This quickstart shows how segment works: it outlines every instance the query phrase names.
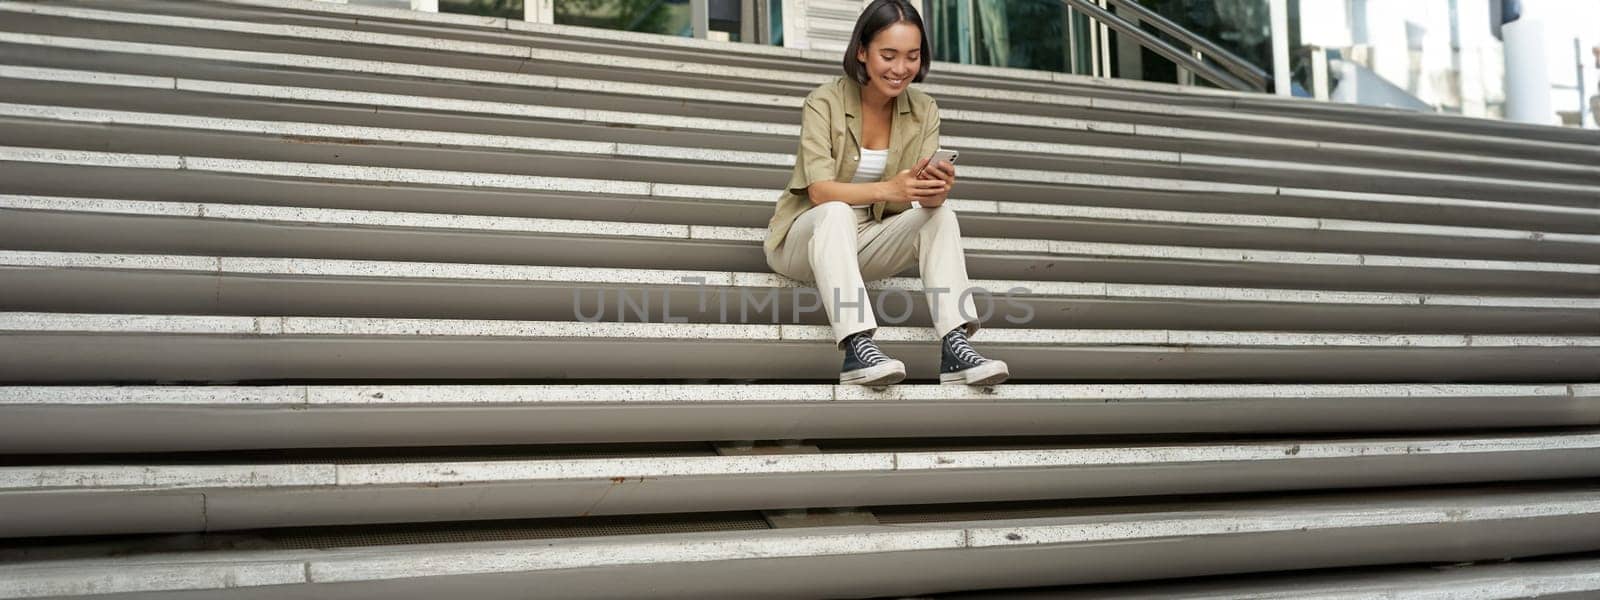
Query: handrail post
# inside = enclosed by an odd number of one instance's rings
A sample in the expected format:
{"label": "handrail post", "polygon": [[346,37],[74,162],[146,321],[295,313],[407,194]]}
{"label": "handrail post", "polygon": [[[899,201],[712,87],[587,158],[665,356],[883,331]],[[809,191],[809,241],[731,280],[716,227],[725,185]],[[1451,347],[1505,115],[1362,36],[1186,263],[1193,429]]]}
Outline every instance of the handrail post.
{"label": "handrail post", "polygon": [[554,0],[524,0],[524,21],[532,23],[554,24],[554,9],[553,4]]}
{"label": "handrail post", "polygon": [[[1110,29],[1101,19],[1095,19],[1098,35],[1096,41],[1096,76],[1110,78],[1112,74],[1110,55]],[[1107,10],[1107,0],[1096,0],[1102,10]]]}
{"label": "handrail post", "polygon": [[1077,74],[1077,61],[1078,55],[1077,38],[1074,9],[1069,5],[1064,5],[1064,28],[1066,32],[1067,39],[1066,70],[1068,73]]}
{"label": "handrail post", "polygon": [[697,39],[707,39],[709,35],[709,13],[708,0],[690,0],[690,9],[693,37]]}
{"label": "handrail post", "polygon": [[957,32],[959,61],[963,64],[975,64],[975,50],[972,36],[973,8],[972,0],[957,0]]}
{"label": "handrail post", "polygon": [[[1181,65],[1177,65],[1177,78],[1179,86],[1191,86],[1196,85],[1193,71],[1190,70]],[[1195,49],[1190,52],[1198,61],[1204,61],[1205,57],[1201,50]]]}
{"label": "handrail post", "polygon": [[1319,46],[1309,46],[1312,90],[1313,97],[1318,100],[1327,101],[1331,96],[1331,83],[1328,70],[1329,66],[1327,50]]}
{"label": "handrail post", "polygon": [[[1134,79],[1143,79],[1143,59],[1141,49],[1141,40],[1129,35],[1117,35],[1116,40],[1116,54],[1117,58],[1115,72],[1119,78]],[[1126,21],[1134,27],[1139,27],[1141,22],[1138,14],[1121,4],[1111,4],[1108,8],[1112,13]]]}
{"label": "handrail post", "polygon": [[1273,65],[1273,92],[1280,96],[1291,96],[1293,83],[1290,67],[1287,0],[1268,0],[1270,22]]}

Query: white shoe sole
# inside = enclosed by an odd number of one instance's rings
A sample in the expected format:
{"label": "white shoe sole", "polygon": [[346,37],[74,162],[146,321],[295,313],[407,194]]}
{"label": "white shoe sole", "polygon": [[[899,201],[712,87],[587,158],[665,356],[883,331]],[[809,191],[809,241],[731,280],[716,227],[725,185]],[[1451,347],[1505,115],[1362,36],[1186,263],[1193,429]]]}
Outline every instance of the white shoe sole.
{"label": "white shoe sole", "polygon": [[1002,361],[995,360],[958,372],[940,374],[940,384],[962,384],[974,386],[985,386],[998,384],[1006,380],[1009,376],[1008,366]]}
{"label": "white shoe sole", "polygon": [[904,379],[906,374],[904,365],[901,361],[892,359],[884,363],[870,367],[841,373],[840,378],[840,384],[847,384],[869,386],[885,386],[897,383]]}

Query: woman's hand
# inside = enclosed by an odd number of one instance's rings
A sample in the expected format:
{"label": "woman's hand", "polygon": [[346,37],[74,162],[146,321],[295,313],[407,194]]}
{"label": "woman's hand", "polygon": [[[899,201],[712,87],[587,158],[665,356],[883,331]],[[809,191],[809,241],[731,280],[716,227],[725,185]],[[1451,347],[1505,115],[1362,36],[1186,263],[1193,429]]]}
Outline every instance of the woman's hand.
{"label": "woman's hand", "polygon": [[886,190],[882,201],[905,202],[917,201],[923,206],[936,206],[941,203],[948,191],[948,183],[944,178],[930,177],[928,172],[924,173],[922,178],[917,178],[916,173],[926,165],[927,159],[921,159],[914,169],[902,170],[889,180],[884,182]]}
{"label": "woman's hand", "polygon": [[[947,162],[939,162],[925,168],[922,172],[922,179],[942,182],[944,186],[943,191],[932,197],[918,199],[920,206],[931,208],[940,206],[947,199],[949,191],[956,184],[955,165]],[[927,159],[923,159],[919,164],[919,168],[924,167]]]}

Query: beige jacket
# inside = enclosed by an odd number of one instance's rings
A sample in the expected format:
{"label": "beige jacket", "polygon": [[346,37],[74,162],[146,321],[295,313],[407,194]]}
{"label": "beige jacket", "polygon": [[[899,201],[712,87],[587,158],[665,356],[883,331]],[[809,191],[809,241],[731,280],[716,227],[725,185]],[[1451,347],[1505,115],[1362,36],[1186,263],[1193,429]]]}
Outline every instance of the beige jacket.
{"label": "beige jacket", "polygon": [[[821,85],[810,93],[804,100],[799,145],[791,178],[777,203],[764,248],[769,253],[774,252],[784,239],[793,222],[812,205],[806,188],[818,181],[851,181],[860,160],[859,148],[862,134],[861,85],[842,75],[832,81]],[[930,155],[938,148],[940,121],[937,104],[931,96],[914,87],[909,87],[895,99],[886,167],[880,181],[885,181]],[[910,202],[881,202],[870,205],[874,221],[912,208]]]}

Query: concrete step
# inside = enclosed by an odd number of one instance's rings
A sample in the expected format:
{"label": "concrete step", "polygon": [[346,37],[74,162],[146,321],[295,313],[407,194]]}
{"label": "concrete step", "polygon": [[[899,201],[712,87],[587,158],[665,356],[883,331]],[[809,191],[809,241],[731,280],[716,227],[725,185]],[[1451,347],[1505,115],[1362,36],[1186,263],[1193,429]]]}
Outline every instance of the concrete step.
{"label": "concrete step", "polygon": [[[110,147],[144,153],[174,153],[225,158],[325,161],[383,166],[515,171],[536,175],[558,173],[604,177],[620,161],[627,161],[630,176],[664,184],[711,181],[748,185],[783,179],[795,157],[791,154],[625,143],[272,120],[244,119],[0,103],[0,123],[17,146],[40,144],[62,149]],[[1339,234],[1317,244],[1319,248],[1395,250],[1487,257],[1500,253],[1581,260],[1594,254],[1600,235],[1575,235],[1553,232],[1443,226],[1326,219],[1310,222],[1302,218],[1198,212],[1203,208],[1191,194],[1185,210],[1165,211],[1065,205],[1058,202],[1073,195],[1061,187],[1104,186],[1103,192],[1124,191],[1131,194],[1170,191],[1191,191],[1214,196],[1264,195],[1259,210],[1283,203],[1268,188],[1168,179],[1011,168],[963,167],[962,178],[975,191],[962,193],[960,207],[1012,217],[994,229],[1095,241],[1141,239],[1141,232],[1122,230],[1099,232],[1061,232],[1071,218],[1139,223],[1208,226],[1196,233],[1190,228],[1147,233],[1162,239],[1238,244],[1240,237],[1259,238],[1262,247],[1283,248],[1305,243],[1305,229],[1338,230]],[[1420,197],[1410,206],[1418,215],[1444,208],[1475,210],[1491,217],[1487,209],[1502,208],[1532,217],[1570,220],[1588,213],[1600,227],[1600,208],[1588,209]],[[772,189],[739,187],[741,201],[770,206]],[[768,214],[740,224],[764,225]],[[696,213],[716,215],[721,208],[706,207]],[[1053,184],[1050,193],[1040,193],[1039,184]],[[1272,235],[1272,229],[1293,230],[1289,235]],[[1340,199],[1339,191],[1313,192]],[[1442,242],[1430,247],[1430,236]],[[1198,234],[1217,230],[1210,238]]]}
{"label": "concrete step", "polygon": [[[619,304],[664,304],[688,321],[827,324],[823,309],[792,291],[810,284],[770,273],[286,258],[0,251],[0,285],[10,290],[0,301],[0,310],[167,314],[362,316],[417,318],[562,320],[582,317],[609,320],[631,318]],[[978,311],[1012,314],[1020,323],[997,320],[991,326],[1269,330],[1312,330],[1382,333],[1562,334],[1577,331],[1600,331],[1600,298],[1435,295],[1011,280],[976,280]],[[881,318],[914,324],[931,323],[918,278],[902,277],[869,282],[869,295]]]}
{"label": "concrete step", "polygon": [[[352,47],[342,44],[319,50],[316,60],[304,55],[166,44],[172,35],[154,31],[141,42],[23,33],[0,33],[0,42],[11,48],[49,48],[49,54],[22,64],[9,57],[7,63],[93,69],[105,64],[107,51],[145,61],[155,58],[170,64],[183,64],[176,70],[137,70],[130,73],[196,77],[198,73],[237,73],[240,66],[274,69],[280,83],[297,72],[281,69],[316,65],[316,71],[298,71],[301,84],[323,73],[379,75],[477,83],[470,91],[477,100],[511,96],[491,86],[516,86],[523,97],[538,90],[557,90],[606,95],[575,105],[638,112],[670,112],[686,116],[714,116],[792,121],[801,97],[813,84],[796,87],[746,86],[729,89],[706,89],[704,76],[673,82],[642,83],[637,76],[616,81],[590,78],[614,71],[573,71],[552,75],[516,73],[523,59],[502,58],[500,66],[471,63],[468,68],[427,65],[442,53],[432,51],[395,55],[389,50],[364,54],[365,58],[334,58],[321,55]],[[1285,123],[1271,123],[1254,131],[1229,122],[1207,129],[1194,129],[1205,114],[1170,114],[1133,123],[1120,121],[1116,112],[1090,107],[1060,105],[1043,114],[1016,114],[1016,101],[995,105],[962,103],[959,98],[941,103],[947,133],[970,135],[952,125],[979,124],[988,127],[1011,125],[1001,137],[1040,138],[1040,128],[1059,130],[1049,141],[1060,141],[1060,133],[1087,130],[1135,135],[1143,127],[1146,133],[1164,137],[1239,138],[1310,149],[1329,142],[1337,147],[1385,145],[1392,148],[1413,148],[1432,153],[1464,153],[1453,144],[1420,144],[1414,141],[1427,132],[1408,132],[1402,139],[1384,139],[1377,131],[1361,131],[1347,139],[1282,141]],[[1593,149],[1585,146],[1568,144],[1546,150],[1518,146],[1510,151],[1538,161],[1574,164]],[[72,50],[94,52],[76,60]],[[1489,157],[1500,151],[1465,152]],[[712,103],[721,104],[718,111],[707,110]],[[368,88],[381,82],[368,81]]]}
{"label": "concrete step", "polygon": [[863,10],[864,4],[858,1],[848,0],[818,0],[807,5],[807,15],[815,18],[820,17],[828,19],[847,21],[853,24]]}
{"label": "concrete step", "polygon": [[[164,149],[183,154],[196,154],[197,144],[209,144],[214,152],[270,156],[287,152],[312,153],[324,160],[379,163],[399,161],[431,167],[443,162],[468,160],[459,150],[445,153],[396,148],[393,136],[405,134],[435,145],[473,145],[493,154],[472,158],[469,169],[488,160],[502,169],[562,174],[576,170],[602,176],[610,174],[595,161],[551,155],[544,161],[510,160],[506,152],[523,152],[557,145],[632,161],[638,169],[655,172],[666,181],[703,183],[708,180],[757,186],[745,192],[770,204],[774,185],[785,177],[793,155],[768,152],[681,150],[668,138],[635,136],[609,142],[617,135],[603,131],[575,132],[569,128],[531,130],[556,137],[537,138],[354,126],[342,128],[323,125],[282,123],[282,108],[262,106],[265,119],[213,121],[192,118],[184,123],[211,128],[234,126],[259,133],[279,131],[279,135],[252,143],[257,137],[150,129],[123,130],[115,143],[102,128],[66,125],[64,130],[36,125],[31,135],[26,120],[8,128],[8,135],[19,143],[30,139],[48,145],[75,140],[102,148],[107,144]],[[1144,176],[1138,169],[1122,175],[1053,170],[1062,165],[1049,161],[1038,164],[1048,170],[966,167],[962,195],[1030,206],[1034,203],[1052,205],[1032,213],[1072,214],[1060,203],[1069,197],[1073,205],[1221,212],[1497,227],[1518,226],[1557,232],[1600,232],[1600,206],[1572,206],[1294,187],[1248,185],[1194,180],[1202,166],[1169,167],[1179,179]],[[35,114],[42,112],[107,122],[114,114],[137,123],[140,119],[176,123],[178,118],[64,109],[41,111],[15,106],[13,112]],[[283,137],[302,142],[324,139],[333,132],[358,135],[333,140],[360,143],[324,149],[315,144],[282,144]],[[681,156],[698,166],[685,172],[680,164],[664,170],[659,160]],[[18,178],[32,185],[63,185],[57,181],[33,182]],[[169,106],[174,99],[161,97],[148,100]],[[388,123],[412,125],[409,120],[392,120]],[[553,172],[544,162],[564,167]],[[570,140],[574,134],[592,139]],[[32,99],[47,102],[48,95]]]}
{"label": "concrete step", "polygon": [[1592,482],[1514,486],[1324,494],[1285,499],[1233,499],[1115,514],[923,522],[788,529],[357,547],[152,553],[127,556],[30,561],[0,566],[0,598],[35,598],[95,593],[118,599],[191,592],[200,597],[309,593],[325,598],[420,598],[471,590],[479,598],[521,598],[529,588],[560,597],[815,597],[913,594],[1006,587],[1075,584],[1405,562],[1456,562],[1592,550],[1600,546],[1600,509]]}
{"label": "concrete step", "polygon": [[174,464],[119,457],[111,464],[50,463],[0,467],[0,507],[9,517],[0,527],[0,537],[216,531],[265,528],[665,513],[1017,501],[1421,485],[1593,477],[1600,474],[1600,433],[1583,430],[1556,434],[1246,441],[1232,443],[1055,447],[1046,442],[1023,448],[955,448],[932,451],[795,451],[724,456],[521,457],[465,458],[416,454],[371,462],[336,454],[281,462],[252,462],[222,457]]}
{"label": "concrete step", "polygon": [[1516,385],[1406,384],[1011,384],[983,390],[962,386],[900,385],[884,389],[814,384],[700,384],[458,385],[377,382],[360,385],[188,386],[0,386],[0,453],[21,454],[206,451],[293,448],[340,448],[865,438],[957,439],[990,436],[1142,435],[1345,433],[1375,432],[1420,434],[1428,431],[1549,427],[1593,427],[1600,404],[1600,383]]}
{"label": "concrete step", "polygon": [[[0,205],[10,213],[0,226],[10,249],[31,250],[462,262],[665,269],[769,271],[760,248],[765,229],[312,208],[18,196],[0,196]],[[1588,264],[1301,252],[1087,242],[965,237],[969,273],[978,278],[1243,287],[1291,287],[1487,295],[1591,295],[1600,288],[1600,265]],[[118,154],[112,159],[89,157],[119,166],[353,179],[368,185],[383,180],[583,191],[607,189],[634,195],[648,194],[650,184],[545,179],[514,176]],[[68,153],[40,152],[41,158],[59,160]]]}
{"label": "concrete step", "polygon": [[1415,565],[1298,571],[1278,574],[1253,574],[1172,581],[953,593],[928,597],[942,600],[1146,600],[1168,599],[1191,600],[1230,600],[1242,597],[1264,600],[1356,600],[1378,598],[1405,600],[1432,600],[1450,598],[1472,598],[1478,600],[1577,599],[1600,595],[1600,559],[1590,553],[1510,562],[1501,560],[1447,565]]}
{"label": "concrete step", "polygon": [[[18,383],[223,381],[310,379],[603,379],[607,378],[836,379],[839,356],[827,326],[794,325],[165,315],[0,312],[0,381]],[[1600,337],[1576,335],[1443,335],[1151,330],[988,329],[976,337],[988,356],[1006,361],[1018,381],[1163,379],[1192,381],[1349,382],[1438,381],[1477,382],[1541,382],[1593,378],[1600,360]],[[937,371],[934,334],[919,327],[880,327],[876,336],[890,355],[900,355],[913,379],[930,379]]]}
{"label": "concrete step", "polygon": [[[49,24],[63,21],[70,32],[78,21],[121,24],[121,28],[97,28],[98,37],[127,36],[134,39],[163,40],[196,36],[216,45],[231,44],[233,48],[283,48],[276,38],[297,38],[346,56],[372,56],[362,48],[379,48],[410,61],[449,60],[446,56],[493,57],[528,61],[522,67],[557,75],[573,73],[560,65],[591,66],[598,60],[617,81],[645,82],[661,85],[684,85],[712,75],[731,88],[744,81],[807,88],[831,76],[778,69],[756,69],[628,56],[615,57],[593,52],[553,50],[518,44],[470,42],[322,27],[299,26],[64,7],[48,7],[25,3],[7,3],[0,8],[17,13],[16,20],[34,23],[33,31],[60,32]],[[1416,145],[1419,138],[1446,144],[1467,144],[1479,152],[1490,149],[1548,152],[1558,161],[1563,153],[1594,154],[1591,144],[1524,140],[1512,137],[1488,136],[1419,130],[1396,134],[1393,127],[1350,122],[1330,123],[1318,120],[1120,100],[1106,100],[1056,94],[994,89],[990,87],[945,86],[931,83],[925,86],[933,94],[958,102],[962,100],[1026,103],[1039,107],[1082,107],[1121,112],[1125,115],[1175,117],[1167,122],[1212,118],[1230,120],[1232,128],[1274,131],[1290,125],[1310,137],[1325,129],[1343,130],[1350,139],[1394,138],[1383,141]],[[142,38],[129,35],[125,30],[145,28],[167,31]],[[222,39],[214,32],[236,34]]]}
{"label": "concrete step", "polygon": [[[1019,292],[1032,321],[996,302],[975,344],[1011,365],[1017,383],[990,388],[911,384],[880,390],[835,385],[839,355],[817,311],[788,315],[798,283],[769,273],[756,247],[791,162],[799,96],[837,73],[837,55],[303,1],[0,3],[0,290],[0,470],[0,536],[38,536],[0,550],[0,597],[193,598],[523,596],[814,597],[915,594],[1598,551],[1600,333],[1600,139],[1586,133],[1060,75],[941,64],[925,87],[943,106],[945,145],[962,149],[965,196],[956,200],[977,284]],[[883,345],[924,382],[935,373],[935,338],[914,306],[904,327],[878,301]],[[633,317],[577,315],[574,292],[657,287]],[[771,306],[730,319],[695,302],[708,289],[776,298]],[[875,300],[916,294],[913,278],[875,282]]]}
{"label": "concrete step", "polygon": [[[714,119],[606,111],[579,114],[567,107],[339,91],[323,88],[254,85],[210,80],[185,80],[180,91],[129,93],[117,88],[157,89],[179,86],[174,80],[96,71],[9,66],[0,68],[0,74],[17,81],[0,99],[15,100],[5,116],[71,122],[123,123],[159,126],[178,118],[169,114],[164,121],[144,112],[169,113],[178,102],[206,115],[192,115],[188,127],[203,130],[239,131],[230,116],[270,116],[271,123],[299,118],[328,126],[374,120],[372,115],[305,101],[326,100],[374,106],[421,108],[434,111],[403,120],[405,129],[431,131],[431,136],[412,143],[426,145],[458,128],[504,133],[506,129],[532,129],[549,138],[612,142],[637,141],[659,146],[689,146],[693,149],[664,157],[689,157],[716,150],[769,152],[774,156],[758,162],[780,167],[792,166],[797,126],[789,123]],[[1446,172],[1417,171],[1402,163],[1371,166],[1332,164],[1325,160],[1239,157],[1190,148],[1180,151],[1137,148],[1137,141],[1114,135],[1071,144],[978,137],[945,136],[941,145],[963,150],[963,177],[1038,180],[1031,171],[1061,171],[1249,184],[1361,192],[1380,191],[1438,197],[1454,193],[1491,198],[1496,193],[1579,195],[1600,191],[1600,180],[1587,168],[1530,181],[1527,170],[1504,176],[1484,176],[1461,166]],[[615,127],[527,123],[526,116],[562,120],[580,116],[585,120],[650,129],[617,131]],[[216,101],[213,91],[255,98],[290,99],[298,104]],[[474,113],[472,119],[452,118],[440,108]],[[145,109],[140,111],[103,110],[122,107]]]}
{"label": "concrete step", "polygon": [[[651,98],[599,95],[577,89],[554,95],[535,89],[500,94],[485,85],[453,85],[433,80],[416,82],[398,77],[410,72],[395,66],[394,76],[382,79],[305,75],[296,80],[279,71],[254,71],[208,63],[156,57],[119,56],[76,50],[29,51],[28,46],[0,46],[14,65],[0,67],[0,74],[19,81],[5,96],[23,102],[75,102],[92,106],[128,100],[128,91],[109,92],[85,85],[186,91],[164,94],[194,104],[196,93],[275,100],[261,109],[278,109],[283,102],[329,102],[434,111],[405,120],[409,126],[450,116],[440,110],[470,113],[473,119],[456,118],[452,125],[496,132],[526,127],[530,117],[650,128],[642,131],[602,129],[604,141],[651,134],[651,130],[671,130],[677,138],[692,132],[719,132],[698,145],[791,152],[797,132],[796,109],[740,108],[723,103],[724,112],[697,111],[695,103],[666,103]],[[1514,186],[1530,180],[1596,186],[1600,179],[1588,166],[1421,150],[1293,140],[1275,137],[1138,125],[1130,127],[1098,121],[945,110],[944,143],[973,153],[962,164],[1025,166],[1041,160],[1029,154],[1075,156],[1103,161],[1146,160],[1163,166],[1181,163],[1224,170],[1236,157],[1257,178],[1283,171],[1388,177],[1383,183],[1395,183],[1394,174],[1425,178],[1429,173]],[[1450,178],[1430,177],[1435,188],[1419,189],[1421,195],[1475,191],[1471,185],[1453,184]],[[220,115],[232,115],[251,106],[236,101],[213,104]],[[1323,177],[1315,185],[1350,186],[1373,185],[1338,177]],[[78,88],[44,86],[43,96],[26,93],[44,81],[77,82]],[[165,98],[145,106],[168,107],[173,100]],[[1288,182],[1289,187],[1307,187],[1306,182]],[[976,118],[974,124],[949,118]],[[343,114],[343,118],[374,116]]]}

